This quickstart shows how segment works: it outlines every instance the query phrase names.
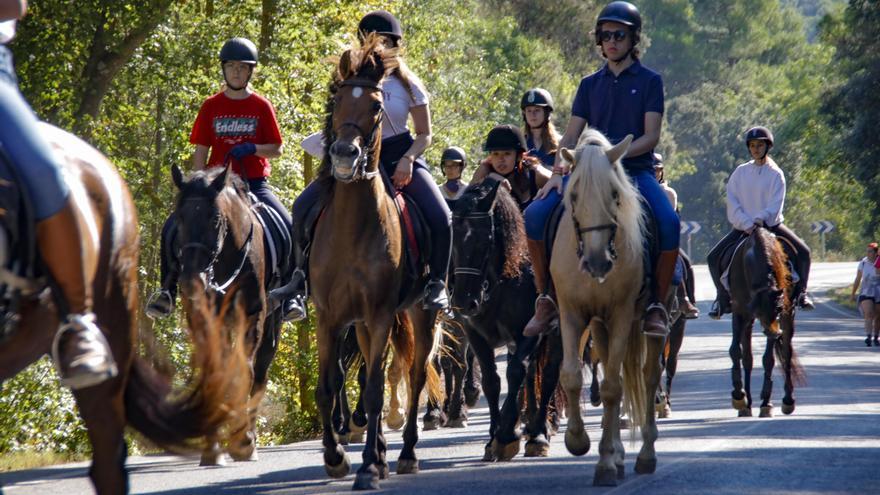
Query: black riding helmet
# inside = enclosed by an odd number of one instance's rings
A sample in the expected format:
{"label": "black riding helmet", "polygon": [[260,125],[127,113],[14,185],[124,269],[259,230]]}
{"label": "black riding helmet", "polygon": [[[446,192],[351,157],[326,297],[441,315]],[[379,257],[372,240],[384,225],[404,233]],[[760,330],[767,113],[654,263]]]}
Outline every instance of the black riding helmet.
{"label": "black riding helmet", "polygon": [[442,154],[441,159],[441,163],[447,160],[460,161],[462,168],[466,168],[466,154],[462,148],[454,146],[445,149]]}
{"label": "black riding helmet", "polygon": [[765,158],[774,144],[774,139],[770,130],[762,126],[756,126],[751,128],[746,132],[745,139],[745,143],[748,150],[748,145],[749,141],[756,140],[764,141],[767,145],[761,158],[761,159]]}
{"label": "black riding helmet", "polygon": [[605,6],[600,13],[595,24],[595,36],[596,44],[601,46],[602,42],[600,38],[600,26],[606,22],[616,22],[628,26],[630,29],[633,41],[633,48],[637,45],[640,40],[639,34],[642,26],[642,19],[637,7],[631,3],[624,1],[613,1]]}
{"label": "black riding helmet", "polygon": [[[240,37],[235,37],[224,43],[219,53],[219,58],[221,62],[221,71],[227,86],[236,91],[246,88],[253,73],[253,67],[257,65],[258,61],[258,51],[256,45],[248,39]],[[251,65],[250,72],[244,86],[240,87],[235,87],[231,85],[222,66],[229,61],[236,61]]]}
{"label": "black riding helmet", "polygon": [[400,24],[396,17],[390,13],[384,10],[378,10],[366,14],[360,21],[358,27],[358,34],[361,39],[367,34],[374,33],[387,36],[393,39],[397,44],[403,37],[403,32]]}
{"label": "black riding helmet", "polygon": [[488,152],[506,150],[513,150],[519,153],[525,153],[528,149],[522,132],[518,126],[506,124],[495,126],[488,134],[483,149]]}
{"label": "black riding helmet", "polygon": [[533,88],[526,91],[521,98],[521,110],[524,110],[528,106],[538,106],[547,108],[551,113],[554,109],[554,104],[552,96],[546,89],[540,88]]}

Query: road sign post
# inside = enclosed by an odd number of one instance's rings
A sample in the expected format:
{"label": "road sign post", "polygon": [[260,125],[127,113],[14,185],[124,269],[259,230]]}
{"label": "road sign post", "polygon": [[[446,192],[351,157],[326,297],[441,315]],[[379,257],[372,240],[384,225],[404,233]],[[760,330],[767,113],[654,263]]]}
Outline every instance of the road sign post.
{"label": "road sign post", "polygon": [[835,229],[835,225],[830,221],[822,220],[811,223],[811,232],[820,234],[820,259],[824,261],[826,254],[825,234],[829,233]]}
{"label": "road sign post", "polygon": [[684,235],[685,233],[687,236],[687,250],[686,250],[688,257],[691,257],[692,236],[697,233],[701,230],[701,226],[698,222],[692,221],[680,221],[680,234]]}

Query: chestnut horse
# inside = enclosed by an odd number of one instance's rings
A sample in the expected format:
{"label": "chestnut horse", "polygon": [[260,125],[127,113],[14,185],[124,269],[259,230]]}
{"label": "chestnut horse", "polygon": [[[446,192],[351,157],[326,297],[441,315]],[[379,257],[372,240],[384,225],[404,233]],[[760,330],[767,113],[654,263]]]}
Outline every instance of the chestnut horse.
{"label": "chestnut horse", "polygon": [[[111,163],[94,148],[64,131],[45,125],[44,132],[62,159],[72,198],[83,225],[88,225],[83,245],[68,248],[82,251],[89,271],[97,324],[107,338],[119,371],[116,377],[95,386],[72,391],[88,432],[94,457],[88,474],[99,494],[128,493],[128,480],[124,464],[128,453],[123,434],[127,423],[149,439],[166,448],[189,450],[198,445],[196,439],[215,434],[229,420],[227,411],[245,401],[246,395],[237,391],[244,362],[218,337],[212,322],[192,328],[194,345],[193,365],[200,371],[182,391],[172,390],[170,378],[159,374],[145,359],[137,356],[138,261],[139,247],[137,215],[128,189]],[[44,278],[29,281],[35,290],[20,293],[17,326],[9,314],[0,315],[5,323],[0,334],[0,381],[10,378],[49,351],[59,320]],[[9,238],[27,239],[27,223],[20,223],[19,233]],[[12,244],[8,252],[23,253],[22,247]],[[7,267],[16,265],[14,259],[1,269],[8,275]],[[18,207],[27,212],[26,200],[22,199]],[[170,399],[172,391],[177,398]]]}
{"label": "chestnut horse", "polygon": [[[249,427],[232,433],[227,450],[235,461],[256,460],[256,422],[258,407],[267,386],[269,368],[277,350],[282,322],[280,308],[269,309],[266,296],[271,283],[277,284],[267,266],[263,229],[249,198],[246,184],[228,166],[198,171],[185,178],[177,166],[172,166],[172,178],[179,192],[174,213],[177,222],[176,245],[180,246],[180,283],[186,318],[191,323],[206,316],[195,314],[187,301],[205,295],[214,300],[222,299],[229,286],[237,286],[242,296],[236,299],[236,311],[245,317],[244,351],[249,365],[243,376],[250,386],[250,403],[238,413],[249,418]],[[223,465],[222,452],[216,438],[211,438],[201,458],[201,465]]]}
{"label": "chestnut horse", "polygon": [[656,466],[655,442],[657,435],[653,404],[660,377],[660,361],[663,339],[647,338],[640,332],[646,299],[639,296],[644,280],[643,246],[646,224],[638,192],[628,178],[619,161],[631,143],[631,135],[613,147],[602,134],[592,129],[582,134],[576,151],[561,149],[561,155],[574,166],[564,197],[566,214],[560,224],[553,250],[551,272],[556,285],[564,352],[561,381],[567,397],[568,427],[565,436],[566,447],[573,455],[583,455],[590,449],[590,442],[581,417],[580,396],[583,383],[581,364],[585,329],[589,328],[594,347],[604,368],[600,389],[603,412],[599,458],[594,477],[594,485],[614,486],[624,474],[624,449],[620,437],[620,410],[622,398],[635,429],[642,431],[643,445],[635,466],[638,473],[653,472]]}
{"label": "chestnut horse", "polygon": [[729,351],[733,364],[731,373],[733,383],[732,406],[739,411],[739,416],[751,416],[752,399],[751,394],[752,351],[751,340],[754,321],[758,318],[766,336],[766,344],[763,358],[764,378],[761,394],[760,417],[772,417],[773,407],[770,399],[772,392],[772,372],[775,364],[774,353],[781,363],[784,376],[784,392],[782,410],[784,414],[790,414],[795,410],[794,385],[803,382],[804,374],[792,344],[795,331],[795,310],[791,299],[792,293],[791,277],[786,254],[779,240],[770,231],[758,226],[734,253],[729,272],[729,280],[732,308],[732,343]]}
{"label": "chestnut horse", "polygon": [[[368,420],[362,467],[357,471],[354,489],[375,489],[388,474],[388,465],[385,459],[386,443],[381,429],[386,351],[389,339],[412,344],[402,351],[409,366],[408,410],[403,445],[397,464],[397,474],[418,472],[418,462],[414,448],[418,438],[417,422],[418,399],[426,383],[428,363],[435,346],[434,327],[437,311],[423,310],[420,299],[426,282],[424,274],[412,279],[407,272],[404,234],[397,210],[379,171],[380,141],[383,114],[382,80],[392,68],[394,51],[383,47],[378,36],[369,36],[362,48],[351,48],[342,55],[331,88],[326,136],[329,147],[318,180],[327,181],[325,207],[315,228],[309,264],[312,299],[316,312],[320,371],[316,395],[322,419],[325,470],[332,477],[344,477],[350,469],[350,463],[333,427],[332,410],[337,399],[338,361],[338,341],[348,324],[355,323],[359,347],[366,363],[366,388],[363,392]],[[434,375],[428,388],[439,387],[439,378]]]}

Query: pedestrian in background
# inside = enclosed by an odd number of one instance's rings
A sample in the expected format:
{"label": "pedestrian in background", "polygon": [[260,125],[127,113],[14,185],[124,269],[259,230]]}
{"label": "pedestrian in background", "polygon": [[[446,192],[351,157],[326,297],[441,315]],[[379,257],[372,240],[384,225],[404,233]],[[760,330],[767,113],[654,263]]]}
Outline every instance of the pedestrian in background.
{"label": "pedestrian in background", "polygon": [[866,256],[860,261],[852,290],[852,298],[857,301],[858,306],[864,318],[865,337],[865,344],[870,348],[873,334],[873,342],[875,346],[880,346],[880,268],[876,267],[880,259],[878,255],[878,244],[874,242],[867,245]]}

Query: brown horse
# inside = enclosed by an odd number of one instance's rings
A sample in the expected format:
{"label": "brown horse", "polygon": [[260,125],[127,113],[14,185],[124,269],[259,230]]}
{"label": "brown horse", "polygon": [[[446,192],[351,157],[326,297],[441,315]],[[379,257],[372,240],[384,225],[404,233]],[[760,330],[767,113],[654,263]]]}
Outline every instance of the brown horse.
{"label": "brown horse", "polygon": [[[244,373],[250,388],[250,402],[247,410],[239,411],[240,415],[249,417],[249,428],[233,433],[227,448],[234,461],[256,460],[256,426],[257,410],[268,383],[268,371],[277,349],[282,321],[280,308],[269,310],[266,298],[272,271],[267,266],[263,229],[249,199],[246,184],[226,166],[193,173],[185,179],[179,168],[174,165],[171,176],[179,192],[174,213],[177,225],[176,244],[180,250],[180,283],[185,313],[191,326],[208,317],[197,314],[189,301],[206,295],[217,303],[224,298],[229,286],[236,286],[243,296],[236,299],[236,313],[245,315],[244,351],[248,361],[248,370]],[[201,465],[223,464],[223,455],[216,438],[211,438],[202,456]]]}
{"label": "brown horse", "polygon": [[604,368],[600,391],[603,406],[602,433],[594,479],[595,485],[614,486],[624,475],[624,449],[620,437],[620,410],[622,398],[635,429],[642,429],[643,443],[635,468],[638,473],[652,473],[656,466],[655,442],[657,431],[653,407],[654,397],[660,378],[660,356],[664,340],[644,337],[641,330],[645,301],[639,294],[644,278],[643,249],[645,222],[637,191],[626,175],[619,161],[629,147],[631,135],[613,148],[601,133],[589,129],[581,138],[576,151],[561,149],[561,155],[574,166],[564,197],[566,217],[560,224],[553,251],[551,272],[557,288],[564,355],[560,380],[567,395],[568,426],[565,437],[566,446],[573,455],[583,455],[590,449],[590,441],[581,418],[580,397],[583,384],[581,365],[585,329],[589,328],[594,347]]}
{"label": "brown horse", "polygon": [[[392,68],[394,51],[384,48],[378,36],[369,36],[362,48],[352,48],[342,55],[331,88],[328,124],[325,132],[329,145],[320,180],[328,181],[329,199],[314,232],[309,269],[314,306],[316,310],[320,373],[316,396],[322,419],[325,469],[331,477],[343,477],[349,472],[350,463],[333,427],[331,415],[336,395],[338,340],[346,326],[355,321],[359,346],[365,360],[367,371],[364,398],[368,420],[362,467],[357,472],[354,489],[375,489],[388,474],[388,465],[385,459],[386,444],[381,428],[384,385],[384,358],[389,339],[397,335],[412,343],[407,419],[403,437],[405,442],[397,464],[397,474],[418,472],[418,462],[414,448],[418,439],[417,420],[419,396],[426,383],[428,363],[435,345],[434,330],[436,311],[423,310],[416,301],[421,297],[426,280],[424,274],[411,281],[407,273],[404,235],[398,213],[379,172],[380,141],[383,110],[382,80]],[[439,388],[439,378],[428,384]]]}
{"label": "brown horse", "polygon": [[[47,125],[43,130],[63,160],[69,187],[82,225],[89,225],[83,246],[69,246],[83,252],[89,266],[96,319],[109,343],[119,371],[117,376],[96,386],[72,391],[78,407],[87,428],[93,451],[93,460],[89,474],[97,492],[103,494],[128,493],[128,480],[124,465],[127,453],[123,432],[127,423],[149,439],[167,448],[192,448],[198,444],[193,439],[215,434],[228,419],[227,411],[246,398],[246,394],[235,392],[244,359],[236,359],[236,353],[224,355],[228,347],[208,326],[193,327],[194,353],[193,364],[200,372],[176,399],[168,399],[172,391],[170,377],[162,376],[136,353],[138,342],[137,319],[139,241],[137,216],[127,187],[109,161],[97,151],[74,136]],[[0,381],[9,378],[48,352],[59,320],[44,279],[36,292],[23,297],[18,313],[19,322],[0,343]]]}
{"label": "brown horse", "polygon": [[732,362],[732,404],[740,416],[751,416],[752,399],[751,394],[752,351],[751,340],[754,321],[758,318],[766,336],[766,344],[763,358],[764,378],[761,394],[760,417],[772,417],[773,406],[770,400],[773,386],[772,373],[776,358],[780,361],[784,376],[784,392],[782,410],[784,414],[790,414],[795,410],[794,385],[804,382],[804,373],[793,347],[795,308],[792,302],[792,285],[787,256],[779,240],[770,231],[758,226],[734,253],[729,272],[729,280],[732,308],[732,343],[729,351]]}

